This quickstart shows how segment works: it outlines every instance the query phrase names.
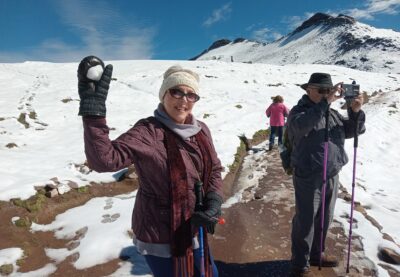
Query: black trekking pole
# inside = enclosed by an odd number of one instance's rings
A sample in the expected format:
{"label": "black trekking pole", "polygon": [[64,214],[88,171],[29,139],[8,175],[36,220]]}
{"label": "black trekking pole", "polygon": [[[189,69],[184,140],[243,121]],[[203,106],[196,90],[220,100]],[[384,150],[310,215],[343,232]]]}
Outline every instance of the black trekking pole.
{"label": "black trekking pole", "polygon": [[358,122],[359,112],[356,116],[355,120],[356,122],[355,126],[354,143],[354,147],[353,166],[352,187],[351,209],[350,216],[349,236],[348,245],[348,249],[347,264],[346,273],[349,273],[350,259],[350,252],[352,236],[352,226],[353,220],[354,202],[355,186],[356,166],[356,161],[358,142]]}
{"label": "black trekking pole", "polygon": [[328,108],[325,115],[325,122],[326,120],[325,129],[324,150],[323,172],[323,183],[321,200],[322,204],[321,211],[321,221],[320,228],[321,226],[320,239],[320,245],[319,266],[319,270],[321,270],[322,261],[323,241],[324,227],[325,205],[326,190],[327,182],[327,170],[328,154],[329,132],[329,115],[330,105],[328,105]]}
{"label": "black trekking pole", "polygon": [[[203,197],[202,188],[203,184],[200,180],[195,183],[195,190],[196,200],[195,211],[202,211],[203,207]],[[199,228],[199,242],[200,254],[201,258],[200,271],[201,277],[204,277],[205,275],[204,253],[204,247],[203,232],[203,228],[201,225]]]}

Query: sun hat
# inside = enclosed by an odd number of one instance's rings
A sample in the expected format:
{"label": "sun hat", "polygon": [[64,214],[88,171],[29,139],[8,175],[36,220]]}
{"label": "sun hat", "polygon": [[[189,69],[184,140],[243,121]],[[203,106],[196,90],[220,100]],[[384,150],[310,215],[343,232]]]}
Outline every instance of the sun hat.
{"label": "sun hat", "polygon": [[306,90],[309,85],[313,85],[317,87],[324,88],[332,88],[333,86],[333,85],[330,74],[324,73],[313,73],[310,77],[308,83],[302,84],[301,87],[302,89]]}

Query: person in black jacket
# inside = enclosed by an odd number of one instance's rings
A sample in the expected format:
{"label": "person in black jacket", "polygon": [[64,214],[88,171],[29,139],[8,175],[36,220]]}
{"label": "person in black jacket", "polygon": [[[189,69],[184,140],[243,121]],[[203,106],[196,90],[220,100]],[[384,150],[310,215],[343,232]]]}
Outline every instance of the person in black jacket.
{"label": "person in black jacket", "polygon": [[[309,82],[301,86],[306,92],[290,112],[288,119],[288,134],[293,147],[291,158],[291,164],[294,169],[293,180],[295,192],[296,211],[292,223],[292,259],[291,276],[313,276],[309,269],[310,265],[319,265],[320,250],[324,252],[326,235],[333,216],[335,204],[338,192],[338,174],[342,167],[349,161],[344,149],[345,139],[354,137],[356,131],[360,134],[365,132],[365,115],[361,108],[364,99],[360,94],[352,100],[348,110],[348,118],[343,117],[340,113],[330,107],[331,103],[343,97],[341,83],[333,86],[331,76],[325,73],[312,73]],[[328,118],[328,151],[324,215],[323,242],[321,246],[321,223],[322,197],[324,158],[324,147],[326,139],[326,118]],[[323,253],[321,265],[325,267],[337,267],[337,260]]]}

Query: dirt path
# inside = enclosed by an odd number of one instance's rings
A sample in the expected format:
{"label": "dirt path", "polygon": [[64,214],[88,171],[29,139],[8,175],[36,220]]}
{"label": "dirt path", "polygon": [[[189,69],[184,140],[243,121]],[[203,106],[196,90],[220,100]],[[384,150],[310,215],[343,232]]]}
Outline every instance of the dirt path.
{"label": "dirt path", "polygon": [[[290,239],[291,227],[291,221],[294,211],[294,192],[291,177],[286,175],[280,165],[280,158],[277,150],[262,153],[263,159],[257,158],[255,162],[265,159],[267,163],[264,177],[260,179],[258,186],[249,187],[242,193],[243,201],[223,210],[223,216],[226,220],[226,224],[218,226],[216,235],[212,238],[211,245],[215,258],[218,262],[221,276],[247,276],[251,277],[266,276],[286,276],[290,267],[291,245]],[[345,276],[345,250],[347,246],[347,241],[342,229],[337,222],[334,222],[327,240],[327,253],[339,257],[340,265],[334,269],[324,269],[320,271],[312,266],[312,271],[318,276]],[[351,268],[350,276],[374,276],[374,272],[368,267],[363,268]],[[353,251],[357,254],[359,261],[364,259],[361,249],[354,247]],[[246,180],[246,175],[239,179]],[[356,241],[353,245],[359,245]],[[249,172],[242,172],[243,175]]]}

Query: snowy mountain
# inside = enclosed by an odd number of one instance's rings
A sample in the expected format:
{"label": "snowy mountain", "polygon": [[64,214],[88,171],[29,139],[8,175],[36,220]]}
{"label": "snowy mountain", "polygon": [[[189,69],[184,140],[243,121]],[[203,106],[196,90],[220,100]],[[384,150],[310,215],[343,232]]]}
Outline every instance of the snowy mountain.
{"label": "snowy mountain", "polygon": [[400,33],[392,30],[380,29],[358,22],[354,18],[344,15],[339,15],[335,17],[321,13],[317,13],[292,32],[269,44],[239,38],[233,41],[224,39],[214,42],[209,48],[199,55],[192,59],[197,60],[216,60],[255,63],[263,63],[280,65],[291,64],[328,64],[344,66],[350,68],[366,71],[393,73],[400,74]]}

